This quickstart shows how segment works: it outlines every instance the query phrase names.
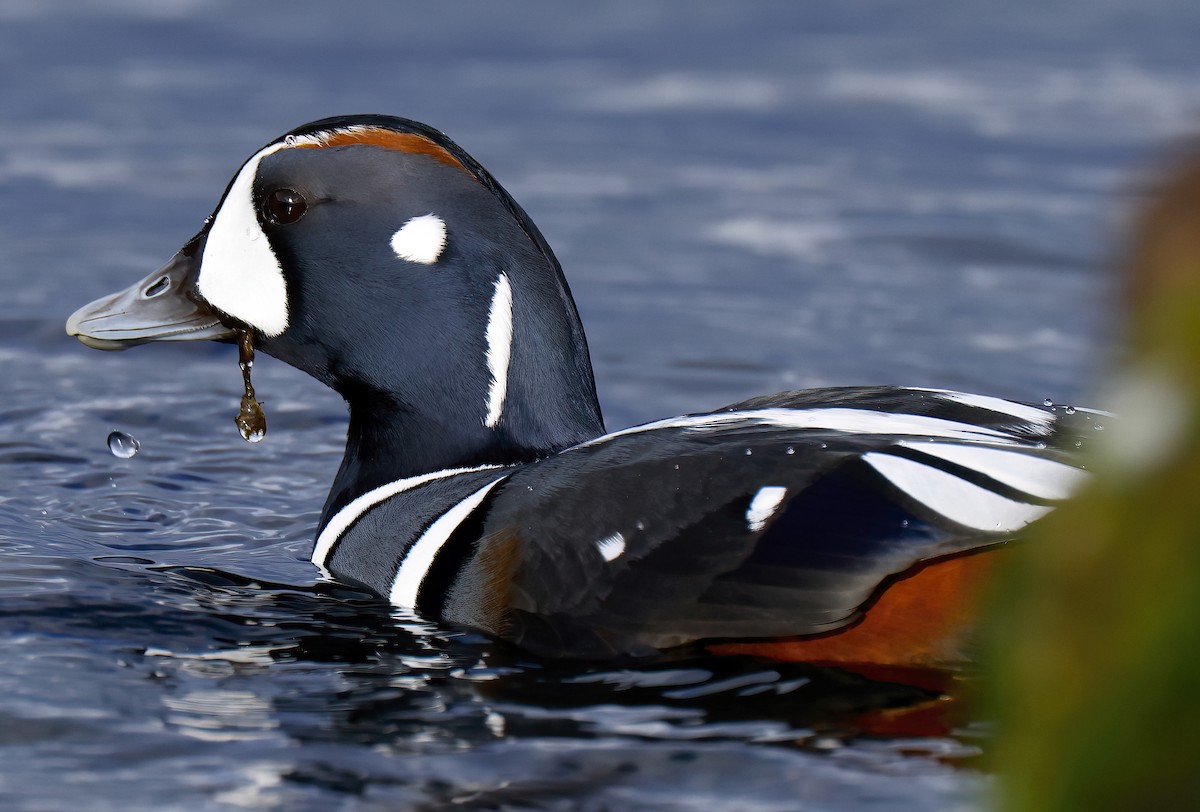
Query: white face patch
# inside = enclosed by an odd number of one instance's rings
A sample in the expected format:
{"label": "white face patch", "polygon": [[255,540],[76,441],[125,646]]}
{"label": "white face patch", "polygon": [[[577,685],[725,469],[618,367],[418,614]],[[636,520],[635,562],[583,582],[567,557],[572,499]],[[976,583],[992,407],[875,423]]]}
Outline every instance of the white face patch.
{"label": "white face patch", "polygon": [[599,540],[595,543],[598,550],[605,561],[610,562],[622,555],[626,549],[626,542],[622,533],[618,532]]}
{"label": "white face patch", "polygon": [[507,276],[500,273],[495,283],[486,332],[486,359],[491,379],[488,395],[486,415],[483,422],[486,427],[495,428],[501,417],[506,396],[513,333],[512,314],[512,292]]}
{"label": "white face patch", "polygon": [[444,221],[433,213],[411,218],[391,237],[390,244],[392,249],[400,259],[421,264],[434,264],[440,256],[446,245],[447,230]]}
{"label": "white face patch", "polygon": [[267,336],[279,336],[288,327],[288,295],[281,266],[260,225],[253,199],[253,187],[259,165],[264,158],[291,145],[280,141],[265,148],[251,158],[241,169],[230,188],[210,227],[202,256],[197,288],[201,296],[215,307],[244,322]]}
{"label": "white face patch", "polygon": [[760,488],[752,499],[745,516],[749,531],[758,532],[764,529],[767,522],[778,509],[786,495],[787,491],[785,487],[779,486],[765,486]]}

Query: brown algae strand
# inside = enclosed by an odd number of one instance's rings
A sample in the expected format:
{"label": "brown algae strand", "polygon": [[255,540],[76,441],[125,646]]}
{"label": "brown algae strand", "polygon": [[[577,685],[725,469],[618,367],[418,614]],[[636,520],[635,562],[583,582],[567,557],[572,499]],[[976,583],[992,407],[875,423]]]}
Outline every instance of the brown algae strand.
{"label": "brown algae strand", "polygon": [[239,412],[235,419],[235,423],[242,438],[251,443],[258,443],[264,439],[266,431],[266,419],[261,405],[256,398],[251,378],[254,357],[253,332],[246,329],[237,329],[239,352],[239,365],[243,375],[244,391],[241,399]]}

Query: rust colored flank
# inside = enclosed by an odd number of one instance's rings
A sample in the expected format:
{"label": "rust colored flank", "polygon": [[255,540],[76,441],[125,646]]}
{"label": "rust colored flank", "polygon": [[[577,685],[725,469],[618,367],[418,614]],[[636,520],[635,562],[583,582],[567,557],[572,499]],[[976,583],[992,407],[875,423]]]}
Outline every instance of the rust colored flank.
{"label": "rust colored flank", "polygon": [[865,663],[917,667],[938,667],[970,660],[967,649],[978,600],[999,552],[984,550],[931,561],[914,567],[881,592],[859,623],[845,629],[823,635],[789,640],[730,642],[710,646],[710,650],[720,654],[749,654],[780,660],[837,663]]}

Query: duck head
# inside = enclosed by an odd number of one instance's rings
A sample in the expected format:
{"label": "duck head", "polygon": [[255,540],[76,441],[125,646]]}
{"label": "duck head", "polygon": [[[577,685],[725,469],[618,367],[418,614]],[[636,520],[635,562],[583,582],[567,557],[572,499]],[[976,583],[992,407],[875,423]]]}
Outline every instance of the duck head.
{"label": "duck head", "polygon": [[583,329],[559,264],[535,224],[485,169],[439,131],[409,120],[383,116],[349,116],[307,123],[267,144],[241,166],[202,229],[164,267],[128,289],[85,306],[70,317],[66,331],[91,347],[109,350],[154,341],[231,340],[237,330],[250,330],[256,349],[299,368],[338,391],[351,406],[349,445],[340,480],[359,490],[414,473],[468,465],[528,461],[597,435],[603,430]]}

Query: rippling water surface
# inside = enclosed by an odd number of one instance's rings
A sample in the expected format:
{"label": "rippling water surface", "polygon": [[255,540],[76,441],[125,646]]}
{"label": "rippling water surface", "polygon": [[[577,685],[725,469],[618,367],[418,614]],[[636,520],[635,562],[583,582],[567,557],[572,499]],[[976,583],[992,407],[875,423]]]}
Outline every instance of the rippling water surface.
{"label": "rippling water surface", "polygon": [[[328,114],[372,111],[411,116],[446,130],[493,171],[540,224],[566,268],[588,330],[610,429],[785,388],[823,384],[910,383],[1061,402],[1085,397],[1115,333],[1109,263],[1115,232],[1151,154],[1197,124],[1197,6],[1181,0],[1155,2],[831,4],[711,2],[356,4],[126,0],[105,4],[9,1],[0,13],[0,356],[0,751],[0,806],[7,809],[576,809],[916,810],[974,808],[989,782],[971,760],[987,744],[985,720],[894,717],[880,712],[929,700],[929,691],[831,669],[678,653],[647,663],[594,665],[547,662],[392,613],[376,599],[322,580],[307,561],[316,516],[341,454],[343,405],[305,376],[264,358],[254,376],[271,425],[265,444],[246,446],[232,427],[240,388],[235,349],[225,346],[142,347],[117,356],[89,352],[61,332],[72,309],[153,270],[194,233],[242,159],[282,130]],[[140,453],[120,459],[105,444],[114,429],[138,439]]]}

